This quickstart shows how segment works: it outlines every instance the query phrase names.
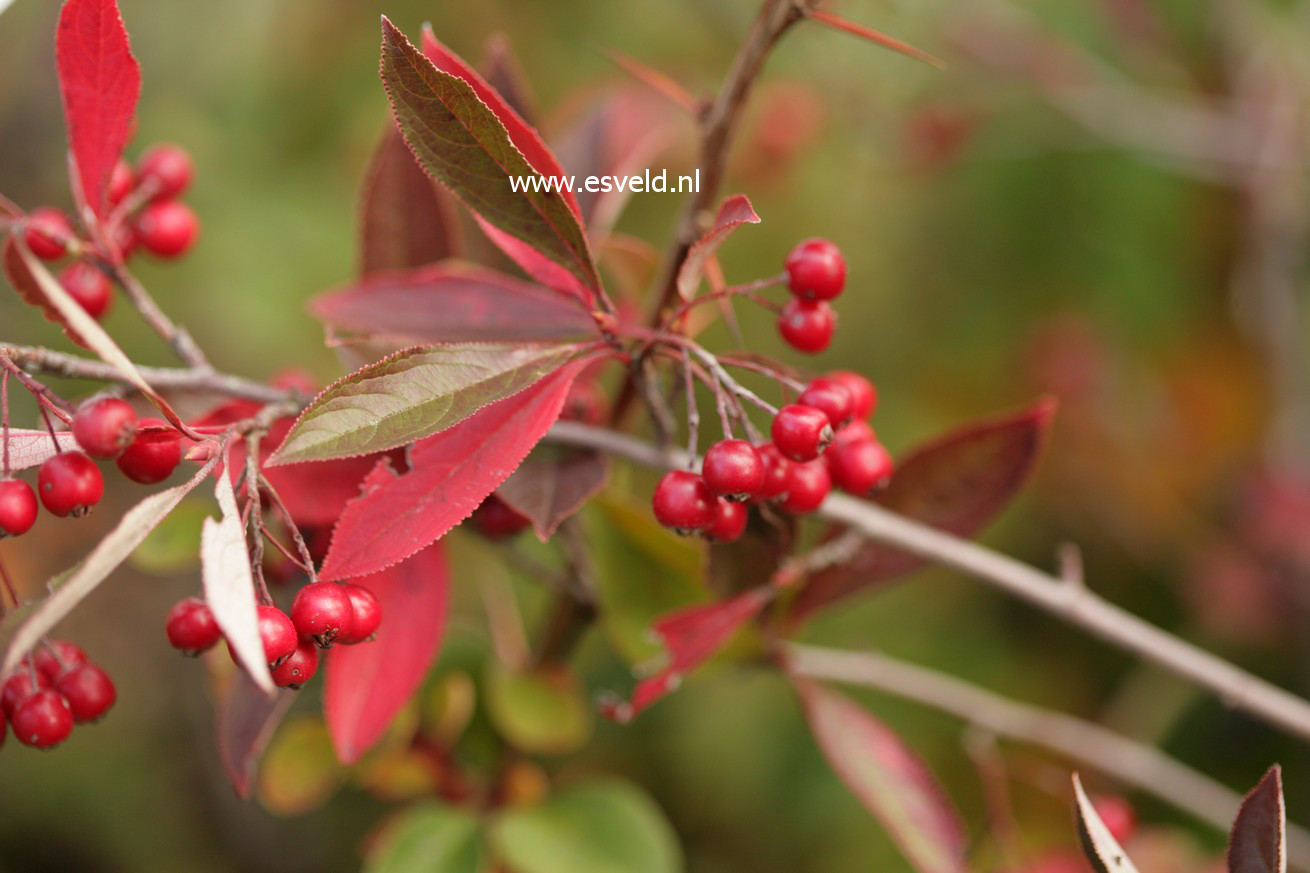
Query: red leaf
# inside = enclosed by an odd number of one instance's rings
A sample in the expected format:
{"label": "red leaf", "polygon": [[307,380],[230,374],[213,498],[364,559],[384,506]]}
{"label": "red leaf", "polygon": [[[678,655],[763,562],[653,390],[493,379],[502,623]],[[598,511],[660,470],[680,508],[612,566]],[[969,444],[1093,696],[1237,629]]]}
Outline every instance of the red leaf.
{"label": "red leaf", "polygon": [[902,739],[874,716],[842,695],[805,681],[794,678],[811,730],[830,766],[870,813],[880,820],[911,866],[920,873],[965,873],[964,859],[967,846],[966,835],[958,815],[922,761],[905,745]]}
{"label": "red leaf", "polygon": [[362,185],[360,273],[366,275],[382,271],[415,268],[453,256],[458,251],[458,225],[450,195],[425,173],[394,123],[389,123],[374,151]]}
{"label": "red leaf", "polygon": [[442,548],[436,544],[398,565],[354,581],[370,590],[380,601],[383,618],[375,641],[348,646],[336,646],[328,653],[324,705],[326,721],[339,759],[346,764],[354,763],[383,736],[390,724],[418,689],[441,647],[449,597],[449,573]]}
{"label": "red leaf", "polygon": [[744,224],[757,224],[761,221],[745,195],[738,194],[725,199],[718,210],[713,227],[690,247],[679,271],[677,279],[677,290],[683,300],[689,300],[694,296],[698,288],[707,263],[726,239],[738,228]]}
{"label": "red leaf", "polygon": [[592,359],[575,359],[524,390],[485,407],[458,424],[414,444],[409,453],[410,471],[397,476],[385,461],[378,464],[365,481],[361,495],[349,503],[338,521],[322,572],[323,579],[340,579],[377,572],[409,557],[436,540],[462,521],[517,468],[559,415],[573,381]]}
{"label": "red leaf", "polygon": [[620,722],[628,722],[646,708],[677,688],[683,676],[718,653],[746,623],[753,619],[777,594],[777,589],[767,586],[751,590],[726,601],[694,606],[665,615],[656,621],[651,629],[665,647],[669,659],[667,665],[656,674],[639,682],[629,702],[608,701],[602,705],[602,711],[608,717]]}
{"label": "red leaf", "polygon": [[661,95],[693,116],[698,112],[697,100],[680,84],[664,73],[620,52],[609,50],[604,53],[613,63],[626,73],[653,91]]}
{"label": "red leaf", "polygon": [[484,51],[480,67],[488,84],[527,124],[535,126],[533,106],[530,83],[515,54],[508,38],[503,32],[490,34],[484,44]]}
{"label": "red leaf", "polygon": [[67,0],[61,12],[58,25],[56,49],[58,70],[70,144],[76,170],[75,191],[97,216],[103,216],[107,208],[107,187],[110,176],[132,133],[134,113],[140,90],[140,67],[131,52],[128,36],[115,0]]}
{"label": "red leaf", "polygon": [[[1049,398],[1018,414],[962,427],[914,450],[899,466],[886,490],[875,499],[887,508],[960,537],[972,537],[1007,506],[1031,475],[1041,454],[1056,406]],[[845,596],[921,568],[925,560],[885,545],[869,542],[849,562],[818,573],[808,581],[792,606],[791,618],[798,622],[817,610]]]}
{"label": "red leaf", "polygon": [[259,759],[273,733],[288,711],[295,698],[294,692],[282,690],[272,697],[268,696],[241,670],[236,670],[222,693],[216,709],[216,736],[221,762],[238,796],[244,798],[249,795]]}
{"label": "red leaf", "polygon": [[944,69],[947,65],[938,58],[902,41],[865,26],[852,22],[832,13],[821,10],[811,10],[806,13],[810,18],[834,29],[842,31],[939,68]]}
{"label": "red leaf", "polygon": [[588,311],[571,298],[483,267],[449,262],[402,272],[383,273],[317,298],[311,304],[312,313],[337,328],[424,343],[496,340],[546,340],[575,338],[596,334],[595,323]]}
{"label": "red leaf", "polygon": [[1286,816],[1280,767],[1276,765],[1269,769],[1259,783],[1244,799],[1232,827],[1227,853],[1228,873],[1287,873],[1286,838]]}
{"label": "red leaf", "polygon": [[603,489],[608,479],[609,467],[606,457],[594,451],[542,446],[538,448],[497,490],[497,495],[517,512],[531,520],[538,537],[545,543],[563,521],[581,509],[585,502]]}

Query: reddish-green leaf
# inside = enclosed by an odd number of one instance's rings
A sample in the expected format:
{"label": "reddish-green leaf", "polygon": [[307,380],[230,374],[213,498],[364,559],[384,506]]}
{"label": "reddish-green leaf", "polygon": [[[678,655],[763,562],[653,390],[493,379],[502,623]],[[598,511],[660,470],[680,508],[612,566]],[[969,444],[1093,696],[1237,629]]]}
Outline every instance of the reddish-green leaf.
{"label": "reddish-green leaf", "polygon": [[875,44],[939,68],[945,68],[945,63],[934,56],[898,39],[889,36],[866,26],[852,22],[837,15],[820,9],[814,9],[806,13],[809,17],[834,29],[842,31]]}
{"label": "reddish-green leaf", "polygon": [[[10,470],[19,471],[39,466],[56,453],[55,441],[47,430],[28,430],[11,428],[9,432],[8,447]],[[60,450],[76,450],[78,446],[72,434],[68,432],[56,433]]]}
{"label": "reddish-green leaf", "polygon": [[383,618],[376,640],[350,646],[335,646],[328,655],[324,705],[326,719],[338,757],[343,763],[352,764],[384,735],[390,724],[418,689],[440,649],[449,598],[449,575],[443,549],[435,544],[396,566],[353,581],[371,590],[380,602]]}
{"label": "reddish-green leaf", "polygon": [[1083,789],[1079,776],[1075,773],[1072,778],[1077,812],[1076,821],[1080,844],[1087,859],[1096,873],[1137,873],[1137,869],[1101,818],[1095,807]]}
{"label": "reddish-green leaf", "polygon": [[588,349],[584,344],[531,345],[520,343],[458,343],[410,348],[365,367],[328,387],[305,409],[269,463],[274,465],[360,456],[397,448],[440,432],[460,422],[487,405],[517,393]]}
{"label": "reddish-green leaf", "polygon": [[75,172],[75,190],[98,217],[107,211],[107,189],[109,178],[133,131],[133,120],[141,82],[139,65],[132,55],[128,37],[115,0],[67,0],[59,17],[56,47],[58,72]]}
{"label": "reddish-green leaf", "polygon": [[848,698],[805,680],[793,679],[812,732],[829,765],[859,800],[883,825],[913,869],[922,873],[961,873],[965,870],[966,835],[956,812],[921,759],[891,729]]}
{"label": "reddish-green leaf", "polygon": [[260,757],[276,729],[289,710],[296,697],[293,691],[281,690],[272,696],[265,695],[242,670],[237,672],[220,692],[216,707],[216,736],[220,759],[238,797],[248,797],[252,788]]}
{"label": "reddish-green leaf", "polygon": [[566,340],[596,335],[595,321],[573,298],[477,265],[448,262],[419,269],[373,275],[344,289],[321,296],[311,303],[311,311],[326,323],[343,330],[415,342],[528,341]]}
{"label": "reddish-green leaf", "polygon": [[679,270],[677,278],[677,290],[683,300],[690,300],[696,293],[708,262],[726,239],[738,228],[744,224],[758,224],[761,220],[753,209],[749,200],[745,195],[738,194],[725,199],[718,211],[712,228],[691,246]]}
{"label": "reddish-green leaf", "polygon": [[1232,827],[1227,854],[1228,873],[1287,873],[1286,833],[1286,815],[1280,767],[1276,765],[1269,769],[1259,783],[1244,799]]}
{"label": "reddish-green leaf", "polygon": [[606,458],[597,452],[540,445],[497,490],[498,496],[518,512],[532,521],[536,533],[543,542],[549,539],[561,523],[580,509],[591,498],[603,489],[608,479],[609,466]]}
{"label": "reddish-green leaf", "polygon": [[590,361],[582,359],[572,361],[525,390],[490,405],[458,425],[415,444],[409,452],[410,471],[398,476],[383,460],[366,479],[360,496],[347,505],[335,529],[332,544],[322,569],[323,578],[339,579],[377,572],[409,557],[439,538],[464,519],[515,470],[558,417],[573,380]]}
{"label": "reddish-green leaf", "polygon": [[458,225],[450,195],[432,181],[419,164],[396,125],[389,123],[375,149],[362,185],[360,220],[360,274],[366,275],[384,271],[411,269],[454,256],[458,250]]}
{"label": "reddish-green leaf", "polygon": [[[914,450],[901,463],[887,488],[876,501],[896,512],[961,537],[972,537],[1007,506],[1035,470],[1055,411],[1054,401],[1045,400],[1015,415],[969,425],[953,431]],[[869,542],[848,562],[821,572],[810,579],[792,606],[792,618],[798,620],[843,597],[921,568],[924,560],[886,545]]]}

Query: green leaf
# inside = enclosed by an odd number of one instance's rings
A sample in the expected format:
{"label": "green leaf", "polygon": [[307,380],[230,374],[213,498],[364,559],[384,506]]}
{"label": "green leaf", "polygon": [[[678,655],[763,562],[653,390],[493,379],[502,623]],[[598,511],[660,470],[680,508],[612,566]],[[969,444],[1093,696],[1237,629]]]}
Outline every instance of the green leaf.
{"label": "green leaf", "polygon": [[486,406],[521,391],[591,346],[583,344],[534,345],[518,343],[457,343],[410,348],[356,371],[323,391],[301,415],[269,463],[273,465],[365,455],[397,448],[448,429]]}
{"label": "green leaf", "polygon": [[265,753],[259,775],[258,795],[265,809],[280,815],[298,815],[318,807],[334,793],[344,777],[344,770],[337,761],[326,726],[320,718],[306,716],[288,722],[278,731]]}
{"label": "green leaf", "polygon": [[676,836],[663,814],[650,798],[630,784],[608,780],[568,788],[539,806],[512,808],[495,817],[487,834],[493,853],[515,873],[676,873],[683,869],[683,860]]}
{"label": "green leaf", "polygon": [[518,750],[533,754],[560,755],[576,750],[588,740],[592,732],[593,713],[584,689],[573,672],[564,667],[546,668],[532,672],[511,670],[493,661],[486,675],[485,690],[488,713],[498,732]]}
{"label": "green leaf", "polygon": [[414,805],[389,821],[369,852],[363,873],[481,873],[487,868],[479,834],[479,821],[475,814],[468,810],[431,803]]}

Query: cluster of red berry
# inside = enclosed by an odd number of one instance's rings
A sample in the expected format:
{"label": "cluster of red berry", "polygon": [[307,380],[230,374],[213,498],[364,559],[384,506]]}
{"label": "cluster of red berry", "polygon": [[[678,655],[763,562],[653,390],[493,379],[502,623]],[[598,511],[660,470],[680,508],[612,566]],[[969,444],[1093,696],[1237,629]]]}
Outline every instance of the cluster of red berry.
{"label": "cluster of red berry", "polygon": [[[316,674],[319,662],[319,650],[336,644],[353,645],[373,639],[382,621],[381,607],[373,593],[360,585],[313,582],[302,587],[293,598],[289,615],[271,604],[257,605],[258,629],[274,682],[281,687],[297,689]],[[217,644],[223,635],[209,606],[200,598],[190,597],[176,603],[168,613],[165,628],[170,644],[187,655],[196,656]]]}
{"label": "cluster of red berry", "polygon": [[81,450],[59,451],[43,463],[38,470],[36,493],[26,481],[13,478],[0,479],[0,537],[21,535],[32,527],[38,517],[37,492],[46,510],[58,517],[79,517],[91,511],[103,496],[104,482],[99,468],[93,459],[114,460],[120,471],[129,479],[144,484],[159,483],[170,475],[183,458],[180,435],[163,420],[151,418],[140,419],[130,404],[117,397],[102,397],[86,402],[72,419],[72,432]]}
{"label": "cluster of red berry", "polygon": [[89,660],[81,648],[68,641],[56,640],[47,642],[3,682],[0,691],[0,743],[4,741],[6,719],[12,727],[16,738],[25,745],[49,750],[64,741],[70,734],[74,725],[98,721],[115,703],[117,694],[113,682],[102,669]]}
{"label": "cluster of red berry", "polygon": [[29,214],[24,239],[31,252],[43,260],[54,261],[69,255],[77,259],[57,275],[61,285],[93,318],[103,317],[112,302],[113,286],[108,275],[95,258],[84,255],[99,251],[113,263],[124,263],[139,247],[161,258],[180,257],[194,244],[200,229],[195,213],[177,198],[189,187],[194,169],[188,153],[180,147],[163,144],[144,151],[135,167],[120,159],[112,174],[106,195],[113,210],[104,225],[107,239],[89,243],[78,235],[68,214],[51,206],[37,208]]}
{"label": "cluster of red berry", "polygon": [[804,241],[793,248],[785,262],[788,287],[794,297],[780,311],[777,327],[783,339],[796,350],[812,354],[823,351],[829,346],[836,327],[836,315],[829,301],[843,293],[846,276],[846,264],[838,246],[827,240],[815,238]]}

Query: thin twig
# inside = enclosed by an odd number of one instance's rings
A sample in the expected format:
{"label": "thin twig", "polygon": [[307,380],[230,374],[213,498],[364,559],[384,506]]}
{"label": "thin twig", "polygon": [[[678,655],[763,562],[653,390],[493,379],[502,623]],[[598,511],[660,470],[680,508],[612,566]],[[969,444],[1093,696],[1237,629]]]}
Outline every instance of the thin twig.
{"label": "thin twig", "polygon": [[203,353],[187,330],[174,322],[162,311],[144,287],[124,264],[107,264],[110,275],[120,287],[130,304],[135,308],[150,327],[163,339],[178,358],[190,368],[199,371],[208,371],[212,369]]}

